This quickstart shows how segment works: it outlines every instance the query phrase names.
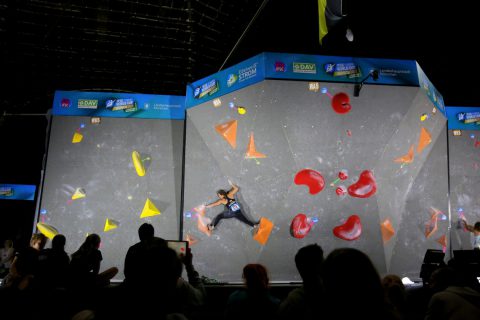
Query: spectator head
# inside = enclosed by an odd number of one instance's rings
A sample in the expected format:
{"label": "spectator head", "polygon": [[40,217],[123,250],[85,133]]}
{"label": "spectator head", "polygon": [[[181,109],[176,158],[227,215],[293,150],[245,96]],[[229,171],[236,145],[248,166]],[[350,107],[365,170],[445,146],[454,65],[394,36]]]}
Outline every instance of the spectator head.
{"label": "spectator head", "polygon": [[172,249],[165,246],[154,246],[149,249],[146,264],[145,274],[150,275],[151,282],[145,285],[165,286],[166,289],[170,289],[175,288],[178,279],[181,275],[183,270],[182,264],[176,252]]}
{"label": "spectator head", "polygon": [[381,282],[384,289],[386,299],[399,313],[404,308],[406,301],[406,291],[405,287],[402,282],[400,277],[396,275],[391,274],[384,277]]}
{"label": "spectator head", "polygon": [[[341,319],[346,319],[354,317],[363,318],[374,315],[374,312],[382,312],[384,305],[384,294],[379,275],[368,256],[359,250],[351,248],[335,249],[329,254],[324,263],[322,268],[323,272],[323,278],[326,296],[331,310],[341,310]],[[344,302],[349,301],[349,307],[345,309]]]}
{"label": "spectator head", "polygon": [[10,248],[13,248],[13,241],[8,239],[4,241],[4,248],[6,249]]}
{"label": "spectator head", "polygon": [[37,250],[41,250],[45,247],[47,240],[46,236],[41,233],[35,233],[37,234],[33,234],[30,241],[30,246],[36,249]]}
{"label": "spectator head", "polygon": [[53,250],[57,250],[64,251],[64,249],[66,242],[66,238],[65,236],[61,234],[57,234],[52,240],[52,248]]}
{"label": "spectator head", "polygon": [[269,282],[268,274],[266,269],[263,265],[259,264],[248,264],[244,267],[242,276],[246,284],[247,289],[255,292],[259,292],[267,290]]}
{"label": "spectator head", "polygon": [[382,278],[381,283],[382,281],[382,286],[385,288],[396,285],[404,287],[404,286],[400,277],[396,275],[392,274],[389,274]]}
{"label": "spectator head", "polygon": [[430,277],[429,283],[429,287],[435,292],[443,291],[448,287],[459,283],[459,278],[454,269],[450,267],[442,267],[433,271]]}
{"label": "spectator head", "polygon": [[99,235],[95,234],[91,234],[87,236],[84,242],[81,247],[81,249],[90,251],[91,250],[98,249],[100,245],[101,241],[101,239]]}
{"label": "spectator head", "polygon": [[304,281],[307,280],[307,281],[314,278],[318,278],[321,273],[321,266],[324,260],[323,253],[323,249],[319,245],[315,244],[311,244],[301,248],[295,256],[295,263],[300,275]]}
{"label": "spectator head", "polygon": [[140,240],[140,241],[144,241],[149,240],[154,238],[154,226],[148,223],[144,223],[139,227],[138,232]]}

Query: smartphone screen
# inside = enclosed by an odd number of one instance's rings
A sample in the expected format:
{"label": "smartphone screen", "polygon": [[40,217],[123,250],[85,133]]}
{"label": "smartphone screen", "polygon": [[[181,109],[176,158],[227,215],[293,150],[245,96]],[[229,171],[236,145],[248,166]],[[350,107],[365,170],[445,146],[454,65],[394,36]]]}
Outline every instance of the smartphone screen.
{"label": "smartphone screen", "polygon": [[187,252],[188,243],[189,242],[185,241],[167,240],[167,246],[177,252],[177,254],[180,258],[181,254],[183,257]]}

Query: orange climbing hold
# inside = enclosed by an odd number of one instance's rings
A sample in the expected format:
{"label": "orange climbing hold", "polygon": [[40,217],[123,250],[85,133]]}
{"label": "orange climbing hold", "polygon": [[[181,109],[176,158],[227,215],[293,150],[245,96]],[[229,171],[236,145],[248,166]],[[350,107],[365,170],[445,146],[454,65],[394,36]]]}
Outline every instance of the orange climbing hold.
{"label": "orange climbing hold", "polygon": [[432,142],[430,133],[423,127],[422,127],[421,131],[417,148],[417,154],[420,154],[424,149],[426,147]]}
{"label": "orange climbing hold", "polygon": [[443,213],[439,210],[433,207],[430,208],[431,213],[431,217],[429,221],[425,224],[425,236],[427,239],[431,236],[437,231],[438,227],[438,216],[442,214]]}
{"label": "orange climbing hold", "polygon": [[[211,232],[208,228],[208,224],[211,223],[211,219],[207,217],[205,217],[205,206],[203,205],[199,205],[201,206],[198,206],[193,209],[197,214],[197,226],[198,230],[206,234],[207,236],[211,236]],[[187,241],[189,241],[188,238]]]}
{"label": "orange climbing hold", "polygon": [[260,223],[259,228],[257,232],[254,236],[253,239],[255,240],[262,245],[266,244],[268,240],[274,225],[271,221],[266,218],[262,217],[260,220]]}
{"label": "orange climbing hold", "polygon": [[390,220],[388,219],[386,219],[380,224],[381,228],[382,237],[384,245],[386,243],[394,236],[395,232]]}
{"label": "orange climbing hold", "polygon": [[253,131],[250,135],[250,138],[246,154],[245,153],[245,158],[250,159],[262,158],[266,158],[267,156],[264,154],[257,151],[256,149]]}
{"label": "orange climbing hold", "polygon": [[232,120],[225,123],[221,124],[215,126],[215,130],[228,142],[233,149],[237,148],[236,147],[237,125],[237,120]]}
{"label": "orange climbing hold", "polygon": [[444,235],[437,239],[436,241],[441,245],[443,246],[441,247],[446,247],[447,245],[447,241],[445,233]]}
{"label": "orange climbing hold", "polygon": [[414,158],[414,145],[411,145],[411,146],[407,154],[398,158],[394,160],[395,162],[400,163],[408,164],[413,162]]}

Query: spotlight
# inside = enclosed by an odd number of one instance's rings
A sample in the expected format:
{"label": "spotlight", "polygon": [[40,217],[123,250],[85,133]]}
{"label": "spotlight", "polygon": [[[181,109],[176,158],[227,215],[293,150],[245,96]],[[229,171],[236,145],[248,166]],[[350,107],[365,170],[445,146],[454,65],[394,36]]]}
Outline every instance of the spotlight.
{"label": "spotlight", "polygon": [[349,28],[347,28],[346,33],[346,38],[349,42],[353,42],[354,38],[354,35],[351,29]]}
{"label": "spotlight", "polygon": [[374,81],[378,80],[379,74],[378,70],[371,70],[367,76],[359,83],[355,84],[354,89],[354,97],[358,97],[361,89],[365,81],[371,76]]}

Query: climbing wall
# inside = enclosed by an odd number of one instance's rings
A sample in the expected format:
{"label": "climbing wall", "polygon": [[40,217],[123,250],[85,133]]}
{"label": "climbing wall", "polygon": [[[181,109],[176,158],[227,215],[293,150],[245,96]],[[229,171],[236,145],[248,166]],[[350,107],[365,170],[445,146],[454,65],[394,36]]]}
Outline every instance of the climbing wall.
{"label": "climbing wall", "polygon": [[[248,263],[261,263],[268,267],[272,281],[295,281],[300,279],[294,264],[294,255],[304,244],[317,243],[322,246],[326,254],[338,247],[356,247],[369,255],[380,273],[392,272],[417,278],[426,248],[445,249],[447,224],[447,167],[445,118],[436,111],[426,95],[417,87],[381,86],[364,85],[359,97],[353,97],[353,84],[267,80],[193,107],[187,111],[183,227],[184,238],[191,242],[198,271],[213,281],[226,282],[241,281],[242,267]],[[216,190],[230,188],[229,180],[240,187],[237,198],[244,213],[253,221],[261,221],[259,231],[235,219],[222,220],[215,230],[209,231],[206,226],[224,207],[204,208],[205,204],[217,201]]]}
{"label": "climbing wall", "polygon": [[138,236],[138,227],[145,222],[153,224],[157,235],[167,239],[178,239],[180,222],[178,213],[180,206],[182,163],[183,121],[172,120],[101,118],[79,117],[71,116],[67,117],[57,116],[53,120],[49,144],[44,186],[41,202],[38,229],[52,238],[56,233],[64,234],[67,238],[66,251],[71,254],[78,249],[87,234],[96,233],[102,238],[101,249],[103,258],[101,270],[114,266],[120,268],[117,279],[123,279],[123,269],[124,259],[129,246],[139,241]]}
{"label": "climbing wall", "polygon": [[472,249],[473,239],[473,234],[467,231],[459,221],[466,220],[468,224],[473,225],[480,220],[480,197],[478,196],[480,189],[480,132],[477,130],[449,130],[449,137],[451,188],[452,228],[452,248],[455,250],[468,250]]}

